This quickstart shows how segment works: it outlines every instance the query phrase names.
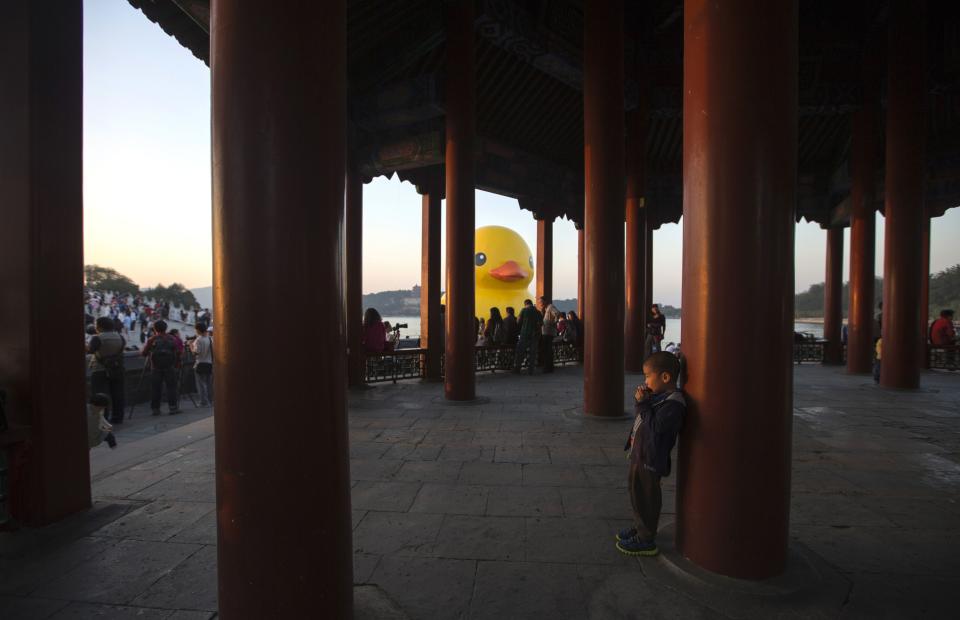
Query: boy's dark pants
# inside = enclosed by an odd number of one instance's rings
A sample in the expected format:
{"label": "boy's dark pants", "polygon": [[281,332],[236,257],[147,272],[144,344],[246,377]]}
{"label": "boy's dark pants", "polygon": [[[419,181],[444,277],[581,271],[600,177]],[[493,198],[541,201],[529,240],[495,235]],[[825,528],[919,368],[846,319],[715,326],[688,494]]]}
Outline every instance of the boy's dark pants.
{"label": "boy's dark pants", "polygon": [[631,461],[628,476],[628,487],[634,515],[634,526],[640,539],[644,541],[651,541],[655,539],[662,505],[661,480],[660,475],[648,469],[641,463]]}
{"label": "boy's dark pants", "polygon": [[153,369],[151,378],[152,382],[151,386],[152,388],[151,409],[155,411],[159,410],[161,405],[162,388],[165,384],[170,409],[174,411],[177,407],[177,398],[176,387],[177,371],[173,368],[167,369]]}

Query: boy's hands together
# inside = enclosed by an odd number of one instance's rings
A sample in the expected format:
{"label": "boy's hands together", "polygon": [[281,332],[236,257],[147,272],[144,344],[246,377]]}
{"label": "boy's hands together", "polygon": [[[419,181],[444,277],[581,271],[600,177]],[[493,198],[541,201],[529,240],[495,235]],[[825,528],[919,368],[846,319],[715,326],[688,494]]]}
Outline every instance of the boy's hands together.
{"label": "boy's hands together", "polygon": [[637,386],[635,394],[635,399],[638,403],[652,394],[652,390],[644,384]]}

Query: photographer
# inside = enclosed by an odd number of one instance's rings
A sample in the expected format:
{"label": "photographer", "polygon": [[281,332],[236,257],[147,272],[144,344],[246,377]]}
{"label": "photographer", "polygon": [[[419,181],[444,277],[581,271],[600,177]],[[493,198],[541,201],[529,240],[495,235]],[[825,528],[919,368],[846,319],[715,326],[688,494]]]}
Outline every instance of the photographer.
{"label": "photographer", "polygon": [[377,310],[373,308],[368,308],[365,312],[362,325],[362,341],[364,349],[367,353],[382,353],[386,345],[386,336],[385,327],[381,317]]}
{"label": "photographer", "polygon": [[126,341],[114,328],[114,321],[108,317],[101,317],[96,320],[96,335],[92,336],[87,346],[87,352],[92,354],[90,362],[91,378],[91,389],[93,394],[107,394],[110,399],[110,423],[115,424],[123,423],[125,370],[123,353]]}

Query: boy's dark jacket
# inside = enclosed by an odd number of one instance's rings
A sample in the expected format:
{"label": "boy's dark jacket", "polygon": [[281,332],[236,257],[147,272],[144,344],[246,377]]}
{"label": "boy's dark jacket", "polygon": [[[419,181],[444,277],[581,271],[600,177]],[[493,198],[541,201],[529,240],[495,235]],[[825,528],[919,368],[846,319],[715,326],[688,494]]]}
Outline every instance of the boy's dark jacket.
{"label": "boy's dark jacket", "polygon": [[683,424],[686,410],[686,404],[681,390],[647,397],[635,404],[636,420],[623,450],[640,449],[643,456],[644,466],[662,476],[669,476],[671,469],[670,453]]}

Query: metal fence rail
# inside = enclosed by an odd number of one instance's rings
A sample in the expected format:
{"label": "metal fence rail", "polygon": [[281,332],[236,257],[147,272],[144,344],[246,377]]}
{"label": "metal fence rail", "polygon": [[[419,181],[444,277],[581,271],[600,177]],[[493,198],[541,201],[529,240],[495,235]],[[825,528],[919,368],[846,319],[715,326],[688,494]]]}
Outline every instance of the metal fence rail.
{"label": "metal fence rail", "polygon": [[[414,348],[366,355],[366,382],[371,383],[423,378],[426,349]],[[513,370],[515,356],[515,346],[480,346],[475,348],[475,372],[500,372]],[[928,345],[929,369],[960,370],[960,345],[934,347]],[[822,339],[793,343],[793,360],[795,364],[810,363],[823,363],[827,341]],[[553,346],[554,365],[567,365],[581,361],[580,351],[571,343],[555,342]],[[846,349],[844,345],[842,360],[846,360]],[[522,360],[522,367],[527,368],[526,360]],[[443,366],[443,356],[441,352],[441,375]]]}
{"label": "metal fence rail", "polygon": [[[426,349],[412,348],[380,353],[367,353],[366,358],[366,375],[365,379],[366,383],[393,382],[403,379],[424,378]],[[509,371],[513,369],[515,358],[515,346],[477,346],[475,350],[475,372]],[[563,365],[579,362],[579,353],[573,343],[555,342],[553,346],[554,365]],[[443,356],[441,352],[441,376],[443,371]],[[527,368],[526,361],[522,361],[522,367]]]}
{"label": "metal fence rail", "polygon": [[960,369],[960,345],[936,346],[928,345],[928,356],[929,368],[934,369],[941,369],[955,371]]}

